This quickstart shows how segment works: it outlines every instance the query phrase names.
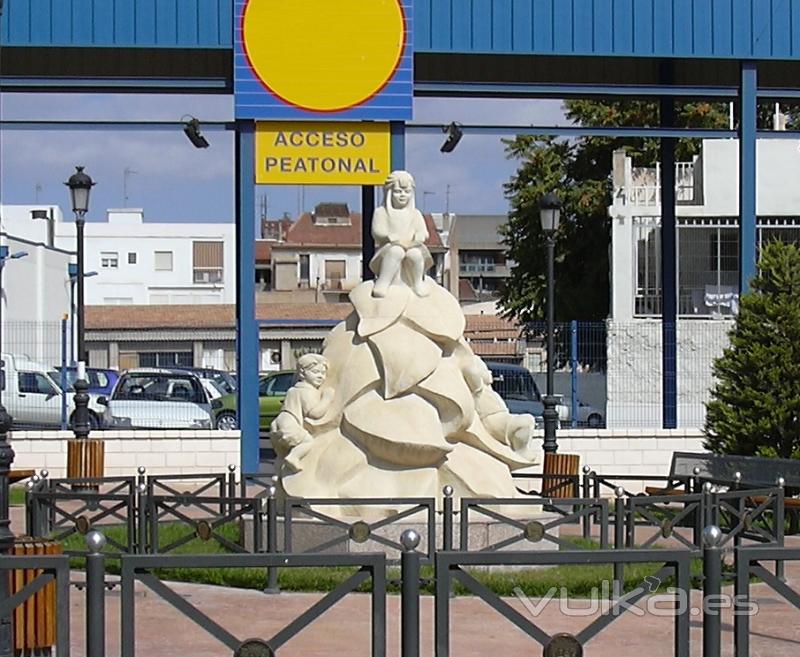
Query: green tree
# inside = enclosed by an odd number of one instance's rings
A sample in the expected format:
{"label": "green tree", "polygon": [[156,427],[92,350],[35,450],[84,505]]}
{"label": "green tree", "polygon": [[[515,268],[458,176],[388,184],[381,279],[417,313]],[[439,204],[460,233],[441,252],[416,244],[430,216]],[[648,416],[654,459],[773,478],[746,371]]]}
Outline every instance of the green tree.
{"label": "green tree", "polygon": [[[510,257],[516,264],[501,297],[501,305],[505,315],[524,322],[545,319],[546,283],[546,248],[539,221],[538,199],[555,189],[563,199],[562,226],[557,236],[556,251],[556,321],[606,319],[609,307],[609,267],[610,221],[606,212],[611,203],[612,153],[624,148],[636,166],[653,166],[658,161],[659,139],[589,137],[570,140],[528,135],[505,141],[507,158],[519,161],[518,170],[503,189],[510,203],[509,219],[502,232]],[[658,103],[650,101],[627,100],[615,101],[569,100],[564,103],[565,116],[574,124],[585,126],[623,126],[654,127],[659,125]],[[729,126],[729,107],[727,103],[690,102],[676,105],[676,126],[726,130]],[[701,140],[683,139],[676,144],[676,161],[689,161],[701,152]],[[765,102],[759,108],[758,122],[762,129],[771,129],[774,104]],[[788,128],[793,129],[800,124],[800,105],[782,104],[781,109],[788,117]]]}
{"label": "green tree", "polygon": [[751,292],[742,296],[738,317],[730,334],[731,344],[714,363],[714,372],[717,382],[707,406],[706,433],[706,448],[718,453],[788,457],[800,458],[800,247],[775,241],[763,246],[759,266],[759,273],[752,283]]}

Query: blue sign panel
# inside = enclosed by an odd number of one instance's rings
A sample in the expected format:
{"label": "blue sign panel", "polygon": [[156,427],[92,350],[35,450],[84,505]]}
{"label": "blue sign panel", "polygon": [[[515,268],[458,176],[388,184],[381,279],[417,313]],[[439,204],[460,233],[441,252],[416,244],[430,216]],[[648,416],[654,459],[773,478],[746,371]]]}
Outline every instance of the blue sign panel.
{"label": "blue sign panel", "polygon": [[409,120],[412,115],[413,87],[412,0],[314,0],[237,0],[235,6],[234,51],[234,79],[235,113],[237,119],[276,120]]}

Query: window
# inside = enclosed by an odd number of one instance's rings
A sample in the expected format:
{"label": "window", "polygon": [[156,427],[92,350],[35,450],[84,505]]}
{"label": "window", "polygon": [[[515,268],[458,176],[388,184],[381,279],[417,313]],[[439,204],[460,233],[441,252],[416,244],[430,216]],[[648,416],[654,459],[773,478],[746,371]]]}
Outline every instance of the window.
{"label": "window", "polygon": [[134,265],[137,264],[137,253],[133,252],[129,252],[127,256],[128,262],[128,264]]}
{"label": "window", "polygon": [[342,281],[346,278],[346,264],[345,260],[325,260],[325,274],[326,288],[331,289],[341,289],[342,285]]}
{"label": "window", "polygon": [[202,283],[206,284],[221,283],[223,279],[224,249],[223,242],[204,242],[195,241],[193,244],[193,277],[194,283]]}
{"label": "window", "polygon": [[170,251],[154,251],[154,269],[157,271],[173,271],[173,253]]}
{"label": "window", "polygon": [[259,396],[272,396],[285,394],[295,381],[295,377],[294,373],[283,373],[265,379],[260,387]]}
{"label": "window", "polygon": [[19,392],[31,394],[54,395],[58,393],[45,375],[40,373],[30,372],[18,372],[18,378]]}
{"label": "window", "polygon": [[310,280],[310,254],[300,254],[299,257],[299,269],[298,282],[308,284]]}
{"label": "window", "polygon": [[118,268],[119,264],[119,256],[117,252],[101,252],[100,254],[101,268]]}
{"label": "window", "polygon": [[175,366],[180,366],[189,367],[193,366],[193,354],[190,350],[189,352],[138,352],[138,367],[163,367],[167,368]]}

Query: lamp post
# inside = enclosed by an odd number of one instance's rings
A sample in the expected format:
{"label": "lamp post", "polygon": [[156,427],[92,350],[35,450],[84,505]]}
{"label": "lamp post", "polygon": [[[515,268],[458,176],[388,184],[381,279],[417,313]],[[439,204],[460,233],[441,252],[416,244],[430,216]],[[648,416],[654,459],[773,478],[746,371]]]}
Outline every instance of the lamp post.
{"label": "lamp post", "polygon": [[94,183],[88,174],[84,173],[84,166],[76,166],[76,171],[65,184],[69,187],[73,211],[75,215],[77,247],[77,268],[76,272],[77,282],[77,360],[81,362],[85,361],[84,334],[85,330],[84,295],[84,239],[85,217],[88,210],[90,191]]}
{"label": "lamp post", "polygon": [[[70,341],[70,365],[74,367],[76,365],[75,350],[75,317],[76,313],[75,302],[75,285],[78,280],[77,263],[68,263],[68,274],[70,286],[70,333],[69,337]],[[97,271],[90,271],[83,274],[83,279],[98,275]]]}
{"label": "lamp post", "polygon": [[557,400],[554,394],[554,301],[554,262],[555,234],[558,229],[559,224],[561,203],[559,197],[554,192],[550,192],[539,201],[541,226],[546,239],[547,255],[547,370],[546,395],[543,400],[544,438],[543,448],[545,453],[557,453],[556,429],[558,421]]}
{"label": "lamp post", "polygon": [[[8,433],[12,425],[12,418],[8,413],[2,403],[2,392],[5,387],[5,378],[4,361],[0,361],[0,555],[9,554],[13,549],[14,535],[10,528],[9,501],[9,471],[15,455],[8,441]],[[13,629],[11,616],[0,616],[0,657],[12,657],[14,652],[13,647]],[[22,251],[11,254],[7,245],[0,245],[0,360],[2,357],[2,274],[6,260],[24,257],[28,253]],[[9,582],[8,575],[0,576],[0,600],[6,600],[9,595]]]}

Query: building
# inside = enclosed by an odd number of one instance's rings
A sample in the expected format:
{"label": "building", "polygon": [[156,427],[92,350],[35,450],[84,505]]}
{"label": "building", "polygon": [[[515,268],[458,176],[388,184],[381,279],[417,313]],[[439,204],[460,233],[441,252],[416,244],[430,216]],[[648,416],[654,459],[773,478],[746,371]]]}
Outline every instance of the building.
{"label": "building", "polygon": [[[143,209],[110,209],[104,222],[87,221],[85,229],[85,272],[97,272],[87,275],[85,283],[85,305],[121,304],[214,304],[235,302],[235,223],[182,223],[146,222]],[[7,232],[29,240],[72,251],[76,249],[75,225],[72,220],[66,221],[59,206],[6,206],[0,206]]]}
{"label": "building", "polygon": [[[678,308],[677,338],[678,360],[678,427],[699,427],[705,423],[705,405],[713,381],[711,366],[728,342],[727,336],[738,308],[739,244],[738,169],[739,145],[737,140],[703,140],[701,155],[691,162],[676,162],[677,266]],[[612,291],[610,320],[608,326],[608,427],[661,427],[661,280],[659,168],[636,168],[623,151],[614,155],[613,178],[613,203],[609,210],[612,228]],[[800,187],[796,183],[800,170],[800,142],[796,139],[759,140],[757,151],[757,244],[773,239],[800,242]]]}
{"label": "building", "polygon": [[[362,219],[360,213],[351,212],[345,203],[321,203],[316,206],[313,212],[303,214],[290,227],[283,240],[269,243],[272,265],[272,288],[267,295],[257,294],[257,300],[336,303],[346,300],[347,293],[362,280]],[[434,260],[434,269],[431,275],[441,282],[444,269],[444,257],[446,250],[431,216],[424,214],[429,234],[426,244]]]}
{"label": "building", "polygon": [[51,363],[61,362],[62,355],[61,322],[70,313],[70,284],[68,267],[75,254],[41,243],[4,233],[0,234],[0,245],[7,247],[9,255],[26,254],[5,261],[2,272],[2,287],[0,291],[2,349],[4,353],[25,354],[36,360]]}
{"label": "building", "polygon": [[448,245],[450,254],[450,291],[464,304],[477,304],[485,305],[488,301],[492,307],[500,295],[513,263],[506,259],[507,247],[503,244],[500,229],[508,220],[507,215],[476,215],[461,214],[452,216]]}
{"label": "building", "polygon": [[[195,305],[99,306],[88,307],[86,321],[87,330],[86,341],[90,365],[98,367],[130,368],[140,366],[192,365],[230,370],[235,370],[235,306],[219,304],[200,307]],[[292,368],[303,353],[321,351],[323,341],[332,328],[352,312],[351,303],[271,303],[256,305],[256,317],[259,324],[259,369],[263,371]],[[520,365],[524,357],[525,345],[519,327],[509,321],[493,317],[468,316],[465,337],[477,354],[487,360],[498,360]]]}

